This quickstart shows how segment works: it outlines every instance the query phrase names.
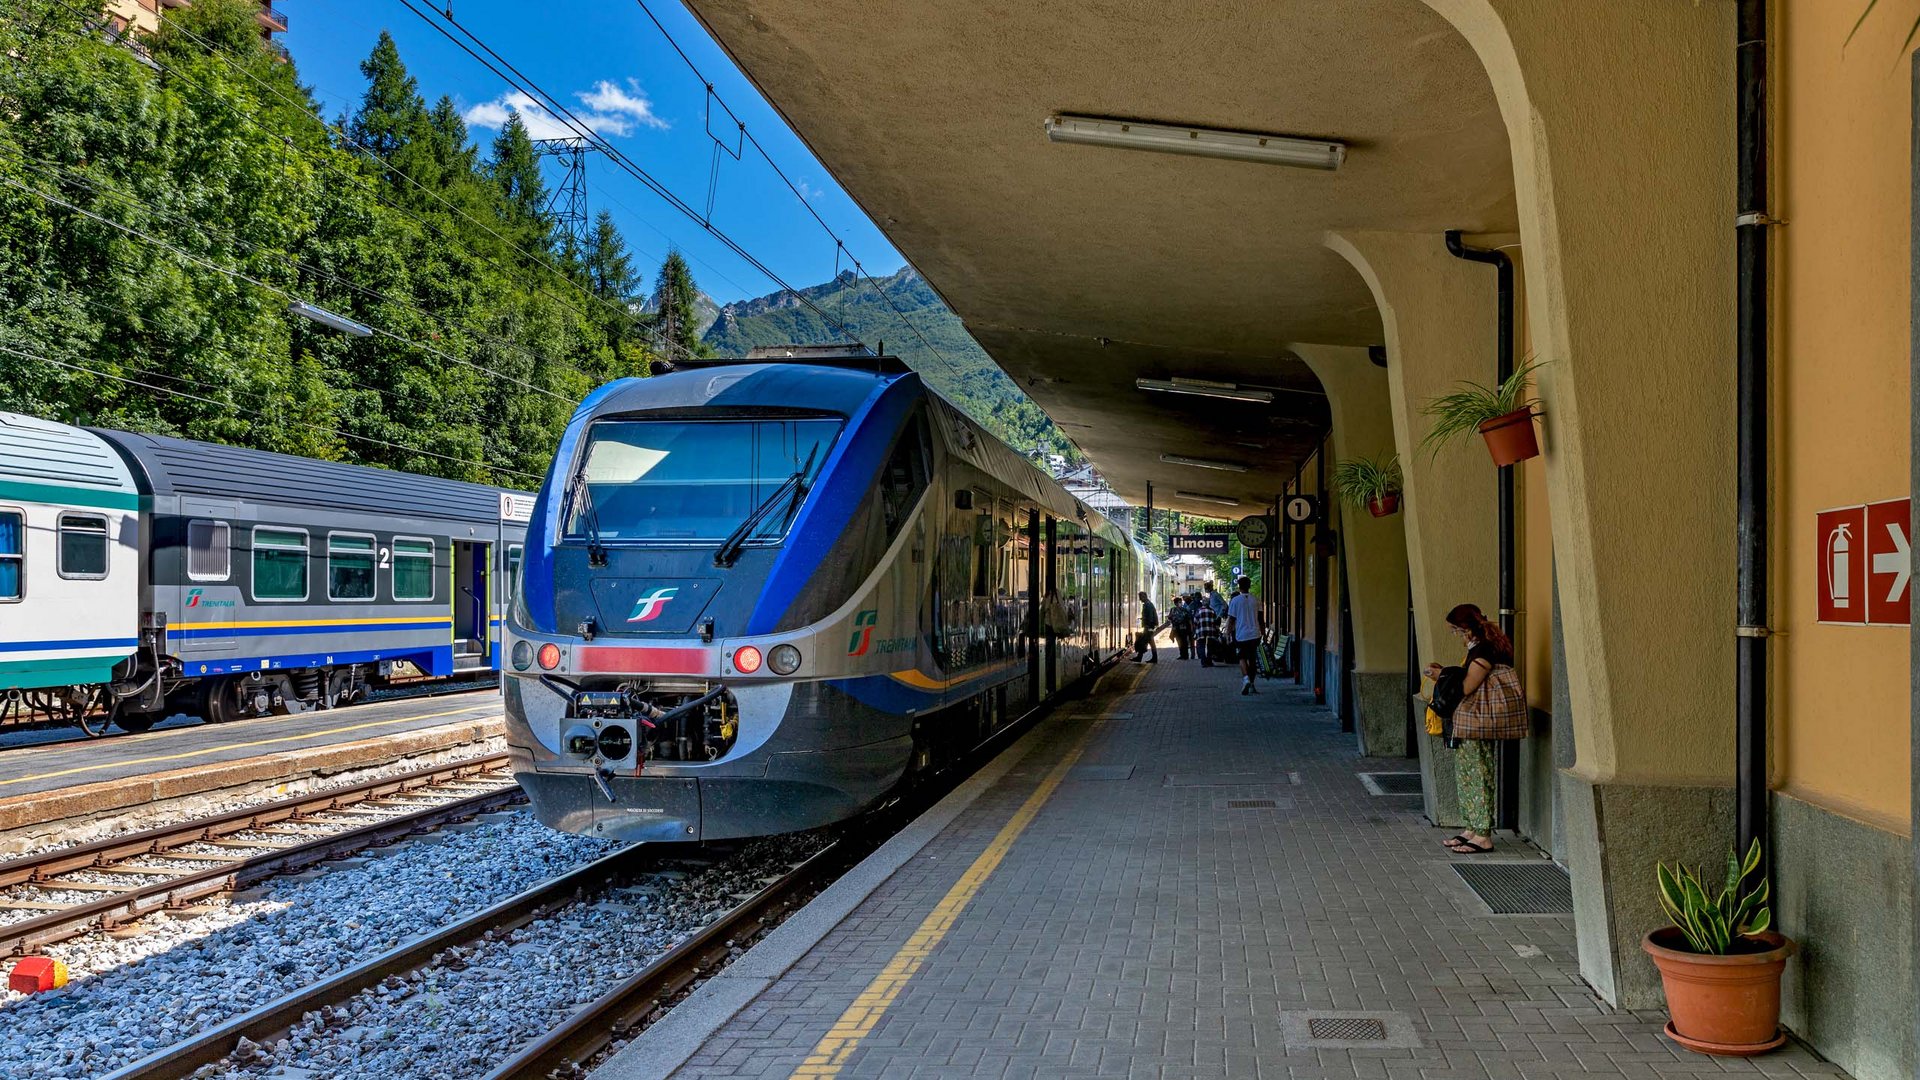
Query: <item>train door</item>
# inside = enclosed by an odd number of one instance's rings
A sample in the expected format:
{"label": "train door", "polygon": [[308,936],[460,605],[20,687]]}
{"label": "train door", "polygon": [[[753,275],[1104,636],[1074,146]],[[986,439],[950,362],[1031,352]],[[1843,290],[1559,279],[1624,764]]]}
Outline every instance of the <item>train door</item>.
{"label": "train door", "polygon": [[1027,663],[1027,702],[1029,706],[1038,701],[1042,668],[1039,619],[1040,613],[1041,528],[1039,511],[1029,509],[1026,513],[1026,520],[1020,543],[1018,568],[1021,585],[1021,611],[1023,618],[1023,654]]}
{"label": "train door", "polygon": [[1043,574],[1044,586],[1040,601],[1042,611],[1041,618],[1044,631],[1044,659],[1043,684],[1049,696],[1058,689],[1059,622],[1062,617],[1063,606],[1059,599],[1058,521],[1050,516],[1045,521],[1044,531]]}
{"label": "train door", "polygon": [[490,607],[490,543],[455,540],[453,544],[453,587],[451,600],[453,624],[454,666],[457,671],[489,667],[491,646]]}
{"label": "train door", "polygon": [[[184,530],[183,560],[173,580],[178,582],[178,598],[172,614],[179,632],[177,655],[214,658],[234,652],[238,646],[231,630],[236,611],[244,606],[234,568],[233,543],[239,515],[239,505],[229,501],[181,498],[179,527]],[[155,601],[160,604],[163,590],[155,588]],[[162,579],[155,566],[155,585]]]}

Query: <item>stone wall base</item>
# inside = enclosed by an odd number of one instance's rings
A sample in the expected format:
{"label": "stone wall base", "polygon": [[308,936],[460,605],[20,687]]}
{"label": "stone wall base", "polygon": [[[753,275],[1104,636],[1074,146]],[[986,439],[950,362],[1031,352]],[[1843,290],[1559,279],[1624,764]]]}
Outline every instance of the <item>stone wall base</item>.
{"label": "stone wall base", "polygon": [[1409,753],[1406,737],[1407,697],[1407,674],[1403,671],[1365,672],[1356,670],[1352,675],[1355,703],[1355,731],[1359,754],[1371,757],[1403,757]]}

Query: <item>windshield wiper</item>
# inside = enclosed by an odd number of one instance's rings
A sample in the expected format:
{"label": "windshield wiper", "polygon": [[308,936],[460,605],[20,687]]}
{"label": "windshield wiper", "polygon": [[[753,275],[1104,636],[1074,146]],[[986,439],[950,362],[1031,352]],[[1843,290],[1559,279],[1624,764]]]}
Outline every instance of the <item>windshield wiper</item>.
{"label": "windshield wiper", "polygon": [[805,481],[819,448],[817,442],[803,466],[788,477],[740,523],[715,552],[713,563],[718,568],[732,568],[748,538],[774,507],[786,496],[791,495],[786,512],[789,518],[804,499],[807,489]]}
{"label": "windshield wiper", "polygon": [[567,508],[570,514],[577,508],[586,533],[589,567],[605,567],[608,561],[608,552],[601,540],[597,509],[593,501],[587,479],[587,466],[584,460],[568,486]]}

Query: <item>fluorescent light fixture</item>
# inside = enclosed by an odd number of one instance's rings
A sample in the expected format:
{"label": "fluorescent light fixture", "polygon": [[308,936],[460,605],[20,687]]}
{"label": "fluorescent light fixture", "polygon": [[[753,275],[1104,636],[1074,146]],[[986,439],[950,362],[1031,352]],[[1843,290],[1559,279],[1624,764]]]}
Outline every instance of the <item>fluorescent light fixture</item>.
{"label": "fluorescent light fixture", "polygon": [[1327,170],[1337,170],[1343,162],[1347,146],[1337,141],[1183,126],[1173,126],[1071,115],[1053,115],[1043,123],[1050,141],[1144,150]]}
{"label": "fluorescent light fixture", "polygon": [[1176,377],[1168,379],[1137,378],[1135,384],[1137,389],[1266,404],[1271,404],[1274,396],[1271,390],[1244,388],[1234,383]]}
{"label": "fluorescent light fixture", "polygon": [[1246,473],[1251,467],[1244,463],[1222,460],[1190,457],[1181,455],[1164,453],[1160,455],[1160,460],[1165,463],[1239,473]]}
{"label": "fluorescent light fixture", "polygon": [[314,305],[296,300],[289,304],[289,312],[354,336],[366,337],[372,335],[374,331],[368,326]]}
{"label": "fluorescent light fixture", "polygon": [[1241,500],[1231,497],[1180,490],[1175,492],[1176,498],[1189,501],[1236,507],[1241,505]]}

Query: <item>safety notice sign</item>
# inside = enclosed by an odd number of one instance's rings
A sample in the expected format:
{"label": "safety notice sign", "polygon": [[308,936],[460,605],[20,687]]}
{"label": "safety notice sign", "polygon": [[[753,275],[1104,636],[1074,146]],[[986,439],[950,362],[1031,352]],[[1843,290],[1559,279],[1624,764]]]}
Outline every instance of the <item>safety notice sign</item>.
{"label": "safety notice sign", "polygon": [[1900,499],[1821,511],[1817,515],[1818,569],[1818,622],[1857,625],[1910,625],[1911,539],[1911,499]]}

